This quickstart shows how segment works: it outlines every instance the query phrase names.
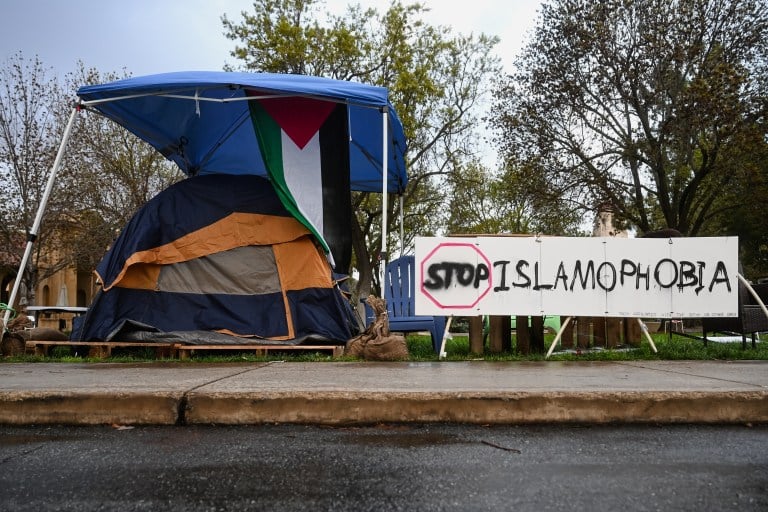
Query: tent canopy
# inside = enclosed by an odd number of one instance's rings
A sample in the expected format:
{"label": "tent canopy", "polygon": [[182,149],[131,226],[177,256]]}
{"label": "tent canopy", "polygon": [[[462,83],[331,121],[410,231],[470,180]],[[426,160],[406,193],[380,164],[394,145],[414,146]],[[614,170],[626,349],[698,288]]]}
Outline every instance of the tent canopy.
{"label": "tent canopy", "polygon": [[[402,193],[408,184],[404,158],[406,147],[402,125],[388,98],[387,88],[310,76],[282,74],[187,71],[135,77],[98,85],[84,86],[78,89],[80,105],[98,111],[151,145],[167,158],[175,162],[187,176],[238,175],[269,176],[253,124],[249,102],[256,100],[285,102],[296,97],[298,106],[317,99],[346,106],[349,165],[349,188],[356,191]],[[70,116],[27,242],[19,273],[25,271],[62,158],[75,119],[76,107]],[[386,253],[387,194],[382,195],[382,252]],[[317,120],[300,109],[287,105],[292,117],[305,125]],[[8,303],[14,304],[22,280],[16,279]],[[11,313],[8,309],[2,317],[6,326]],[[314,235],[321,237],[325,234],[315,230]],[[328,243],[324,240],[324,249],[329,252]]]}
{"label": "tent canopy", "polygon": [[402,125],[389,100],[386,88],[345,81],[300,75],[234,72],[169,72],[168,73],[130,78],[104,84],[81,87],[77,93],[83,104],[98,111],[147,142],[177,164],[186,175],[226,174],[267,176],[267,170],[251,123],[248,101],[260,98],[289,97],[318,99],[347,105],[349,131],[350,185],[352,190],[382,192],[384,181],[382,171],[384,132],[382,111],[387,113],[387,192],[402,193],[407,184],[404,156],[406,148]]}

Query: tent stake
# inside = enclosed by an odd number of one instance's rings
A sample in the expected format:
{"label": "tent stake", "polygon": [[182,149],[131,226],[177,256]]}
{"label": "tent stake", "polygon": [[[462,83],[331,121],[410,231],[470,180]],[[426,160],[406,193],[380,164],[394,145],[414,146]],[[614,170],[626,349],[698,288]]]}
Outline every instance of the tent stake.
{"label": "tent stake", "polygon": [[23,277],[32,249],[33,244],[37,237],[43,214],[53,187],[63,156],[66,145],[70,136],[75,117],[79,111],[79,107],[75,107],[70,116],[63,135],[62,141],[59,147],[44,193],[37,211],[36,217],[33,225],[27,236],[27,242],[24,254],[8,301],[9,309],[6,310],[3,319],[3,324],[6,331],[13,305],[19,290]]}

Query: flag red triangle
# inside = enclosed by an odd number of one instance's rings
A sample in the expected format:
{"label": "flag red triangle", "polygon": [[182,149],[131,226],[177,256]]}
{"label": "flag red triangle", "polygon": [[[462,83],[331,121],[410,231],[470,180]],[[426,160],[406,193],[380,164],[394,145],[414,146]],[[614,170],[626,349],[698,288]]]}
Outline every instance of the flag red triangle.
{"label": "flag red triangle", "polygon": [[333,102],[301,97],[279,97],[258,100],[265,110],[301,150],[319,130],[337,104]]}

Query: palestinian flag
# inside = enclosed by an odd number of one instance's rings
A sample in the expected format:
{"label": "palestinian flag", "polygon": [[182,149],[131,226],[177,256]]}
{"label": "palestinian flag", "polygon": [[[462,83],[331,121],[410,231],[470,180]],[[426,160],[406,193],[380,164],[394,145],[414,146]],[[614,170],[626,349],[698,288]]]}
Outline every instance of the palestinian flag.
{"label": "palestinian flag", "polygon": [[317,237],[334,267],[341,273],[347,273],[351,258],[351,210],[348,121],[346,105],[312,98],[283,97],[265,98],[249,101],[251,117],[264,161],[271,181],[285,207]]}

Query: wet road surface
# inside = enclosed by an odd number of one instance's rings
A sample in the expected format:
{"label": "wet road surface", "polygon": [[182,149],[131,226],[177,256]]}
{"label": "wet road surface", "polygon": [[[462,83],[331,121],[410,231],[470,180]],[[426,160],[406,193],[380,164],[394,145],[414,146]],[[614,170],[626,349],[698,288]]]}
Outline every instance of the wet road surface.
{"label": "wet road surface", "polygon": [[332,428],[290,425],[221,427],[217,426],[135,427],[0,426],[0,511],[74,510],[171,511],[263,510],[274,511],[440,511],[444,510],[587,511],[648,510],[675,511],[768,511],[768,426],[476,426],[432,424]]}

